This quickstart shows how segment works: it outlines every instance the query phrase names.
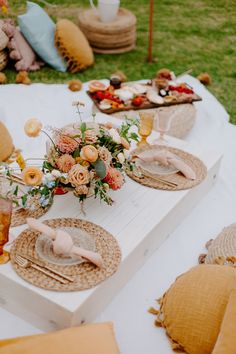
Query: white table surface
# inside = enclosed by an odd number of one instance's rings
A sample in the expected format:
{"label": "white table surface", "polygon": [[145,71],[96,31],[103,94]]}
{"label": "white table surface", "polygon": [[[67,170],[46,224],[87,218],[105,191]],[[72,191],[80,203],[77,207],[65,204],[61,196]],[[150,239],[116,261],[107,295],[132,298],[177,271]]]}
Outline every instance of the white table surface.
{"label": "white table surface", "polygon": [[[110,320],[114,322],[118,342],[122,353],[151,354],[157,353],[164,354],[173,353],[162,329],[156,328],[153,323],[154,317],[147,313],[148,306],[155,305],[155,299],[161,296],[178,275],[197,264],[198,255],[205,251],[204,246],[207,240],[217,235],[225,225],[235,222],[236,217],[235,210],[236,191],[235,187],[236,173],[235,147],[236,143],[236,128],[228,123],[228,116],[224,109],[208,91],[193,78],[186,76],[185,78],[205,100],[196,104],[198,113],[196,123],[186,140],[197,144],[222,150],[224,154],[220,176],[216,184],[206,196],[190,214],[169,237],[167,241],[156,251],[130,281],[113,300],[103,313],[96,320],[103,321]],[[68,123],[77,118],[70,101],[76,100],[87,101],[86,95],[82,92],[78,94],[68,91],[64,85],[49,85],[35,84],[30,87],[10,85],[0,87],[0,115],[11,130],[16,144],[21,141],[20,134],[23,134],[23,122],[31,117],[36,117],[45,122],[50,115],[50,122],[54,121],[55,126],[65,125],[65,117],[68,117]],[[40,331],[22,320],[0,308],[0,338],[39,333]],[[40,140],[34,142],[34,149],[41,146]],[[33,140],[26,139],[26,147]],[[87,105],[88,115],[92,105]]]}

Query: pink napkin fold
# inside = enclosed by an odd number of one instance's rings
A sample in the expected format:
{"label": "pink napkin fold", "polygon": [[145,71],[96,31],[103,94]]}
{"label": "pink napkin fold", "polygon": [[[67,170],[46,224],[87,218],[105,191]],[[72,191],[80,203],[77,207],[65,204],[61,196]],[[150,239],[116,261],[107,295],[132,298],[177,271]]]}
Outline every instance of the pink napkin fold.
{"label": "pink napkin fold", "polygon": [[189,166],[181,159],[174,154],[167,150],[163,150],[157,151],[153,150],[149,150],[140,153],[135,156],[141,160],[147,162],[152,162],[156,161],[164,165],[165,166],[171,165],[175,167],[177,169],[188,179],[194,180],[196,179],[196,175],[192,168]]}

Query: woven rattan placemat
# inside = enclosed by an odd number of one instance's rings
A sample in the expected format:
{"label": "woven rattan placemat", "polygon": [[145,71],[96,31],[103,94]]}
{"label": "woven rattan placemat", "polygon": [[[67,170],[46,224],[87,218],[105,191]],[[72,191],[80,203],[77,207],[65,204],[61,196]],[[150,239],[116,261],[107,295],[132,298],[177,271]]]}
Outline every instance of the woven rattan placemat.
{"label": "woven rattan placemat", "polygon": [[26,224],[26,218],[31,217],[36,219],[40,217],[46,213],[50,207],[51,206],[46,207],[42,207],[39,205],[32,210],[33,209],[24,209],[22,208],[13,210],[11,221],[11,227],[16,227],[21,225]]}
{"label": "woven rattan placemat", "polygon": [[[94,237],[96,242],[96,251],[102,256],[103,262],[103,267],[99,268],[88,262],[77,265],[60,266],[58,265],[50,264],[51,267],[67,275],[76,276],[76,280],[72,283],[62,284],[32,268],[21,268],[15,261],[15,257],[17,253],[26,254],[39,260],[35,250],[36,237],[41,233],[27,229],[28,230],[23,231],[15,241],[11,248],[11,262],[18,275],[28,282],[38,287],[49,290],[56,291],[76,291],[91,288],[95,286],[116,272],[121,260],[121,251],[117,241],[113,236],[101,227],[93,223],[84,220],[67,218],[53,219],[44,222],[52,228],[71,227],[80,228],[84,230]],[[45,264],[49,265],[46,261]]]}
{"label": "woven rattan placemat", "polygon": [[158,151],[163,149],[167,149],[182,159],[187,165],[193,169],[196,174],[196,180],[191,180],[186,178],[180,173],[176,173],[172,175],[166,176],[164,178],[169,181],[178,184],[174,187],[170,186],[146,176],[139,177],[132,172],[127,171],[127,175],[134,180],[139,183],[145,186],[153,188],[174,191],[180,190],[189,189],[199,184],[203,181],[207,174],[207,168],[201,160],[195,156],[189,153],[179,149],[170,147],[155,145],[153,145],[145,148],[137,149],[132,153],[135,154],[150,149],[154,149]]}

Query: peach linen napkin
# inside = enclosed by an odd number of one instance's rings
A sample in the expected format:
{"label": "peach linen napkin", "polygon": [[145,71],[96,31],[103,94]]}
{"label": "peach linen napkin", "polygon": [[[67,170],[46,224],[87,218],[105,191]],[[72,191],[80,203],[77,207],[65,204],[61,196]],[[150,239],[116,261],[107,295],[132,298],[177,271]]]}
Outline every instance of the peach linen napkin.
{"label": "peach linen napkin", "polygon": [[152,150],[147,150],[149,151],[144,151],[134,156],[134,157],[138,157],[141,160],[147,162],[153,162],[157,161],[165,166],[167,166],[171,165],[177,169],[188,179],[194,180],[196,179],[196,175],[192,168],[189,166],[181,159],[174,154],[167,150],[162,150],[158,151]]}
{"label": "peach linen napkin", "polygon": [[0,340],[0,354],[120,354],[120,352],[115,337],[112,323],[108,322],[109,323],[103,323],[84,325],[50,333],[9,339],[4,340]]}

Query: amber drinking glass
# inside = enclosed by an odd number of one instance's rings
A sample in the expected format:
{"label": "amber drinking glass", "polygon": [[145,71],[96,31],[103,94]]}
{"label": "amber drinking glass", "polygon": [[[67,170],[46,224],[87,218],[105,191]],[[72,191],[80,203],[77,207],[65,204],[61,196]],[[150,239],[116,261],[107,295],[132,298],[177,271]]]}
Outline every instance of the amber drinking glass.
{"label": "amber drinking glass", "polygon": [[147,141],[148,135],[149,137],[152,132],[153,126],[153,120],[154,118],[152,113],[145,112],[141,112],[140,114],[139,112],[140,120],[140,124],[139,129],[138,131],[141,138],[140,143],[139,141],[138,146],[142,146],[149,145]]}
{"label": "amber drinking glass", "polygon": [[6,199],[0,198],[0,264],[4,264],[4,263],[8,262],[10,257],[8,252],[3,250],[4,245],[8,242],[9,238],[9,230],[11,221],[12,209],[12,203],[11,201]]}

